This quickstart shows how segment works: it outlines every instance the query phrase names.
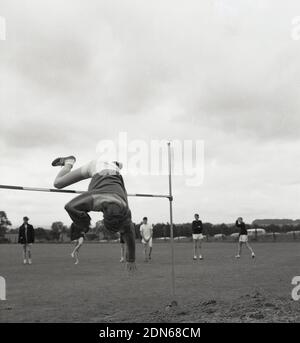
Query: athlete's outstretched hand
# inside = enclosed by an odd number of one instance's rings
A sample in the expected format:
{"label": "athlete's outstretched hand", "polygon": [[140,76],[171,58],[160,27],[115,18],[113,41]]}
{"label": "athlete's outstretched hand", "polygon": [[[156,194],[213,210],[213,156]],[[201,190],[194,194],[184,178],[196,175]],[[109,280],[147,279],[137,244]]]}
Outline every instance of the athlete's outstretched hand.
{"label": "athlete's outstretched hand", "polygon": [[136,267],[136,263],[134,262],[126,262],[126,269],[129,275],[131,275],[135,273],[137,269]]}

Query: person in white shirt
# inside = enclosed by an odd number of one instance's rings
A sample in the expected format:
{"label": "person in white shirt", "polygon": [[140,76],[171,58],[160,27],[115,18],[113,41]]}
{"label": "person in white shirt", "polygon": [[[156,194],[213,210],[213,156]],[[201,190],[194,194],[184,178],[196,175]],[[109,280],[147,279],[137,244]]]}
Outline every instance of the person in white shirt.
{"label": "person in white shirt", "polygon": [[[144,259],[145,262],[148,262],[148,260],[151,260],[152,248],[153,227],[153,225],[148,224],[148,218],[146,217],[144,217],[140,227],[140,235],[141,233],[143,247]],[[148,248],[149,246],[149,253],[147,252]]]}

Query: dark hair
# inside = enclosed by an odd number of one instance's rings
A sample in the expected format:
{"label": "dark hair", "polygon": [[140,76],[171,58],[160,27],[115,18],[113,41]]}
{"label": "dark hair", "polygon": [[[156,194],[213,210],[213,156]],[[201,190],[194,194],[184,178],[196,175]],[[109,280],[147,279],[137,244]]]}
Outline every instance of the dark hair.
{"label": "dark hair", "polygon": [[199,214],[197,213],[195,214],[194,215],[194,216],[198,216],[199,218]]}
{"label": "dark hair", "polygon": [[29,219],[26,215],[25,217],[24,215],[23,220],[29,221]]}
{"label": "dark hair", "polygon": [[144,217],[143,220],[148,220],[148,218],[146,217]]}

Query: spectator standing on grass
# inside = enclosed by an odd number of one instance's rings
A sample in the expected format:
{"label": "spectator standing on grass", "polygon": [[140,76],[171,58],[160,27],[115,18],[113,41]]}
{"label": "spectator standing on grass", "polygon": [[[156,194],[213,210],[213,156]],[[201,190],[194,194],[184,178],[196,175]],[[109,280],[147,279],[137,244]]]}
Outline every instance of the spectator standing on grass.
{"label": "spectator standing on grass", "polygon": [[[146,217],[144,217],[140,227],[140,235],[141,233],[143,247],[144,259],[145,262],[148,262],[148,260],[151,260],[152,248],[153,227],[153,225],[148,224],[148,218]],[[148,251],[148,247],[149,249],[149,254]]]}
{"label": "spectator standing on grass", "polygon": [[31,249],[32,245],[34,242],[35,236],[34,229],[32,225],[28,223],[30,219],[26,216],[24,217],[23,218],[23,223],[19,228],[19,235],[18,242],[23,245],[23,263],[26,264],[32,264],[32,256]]}
{"label": "spectator standing on grass", "polygon": [[238,249],[238,253],[236,256],[236,258],[240,258],[242,247],[243,244],[245,244],[250,251],[251,253],[251,257],[255,259],[255,255],[253,250],[249,244],[248,241],[248,234],[247,229],[242,217],[239,217],[236,221],[235,226],[240,229],[239,236]]}
{"label": "spectator standing on grass", "polygon": [[203,258],[202,254],[201,253],[201,245],[203,238],[203,225],[201,220],[199,220],[199,214],[195,214],[194,216],[195,220],[192,223],[192,232],[194,252],[193,260],[197,260],[197,256],[199,256],[199,259],[202,260]]}

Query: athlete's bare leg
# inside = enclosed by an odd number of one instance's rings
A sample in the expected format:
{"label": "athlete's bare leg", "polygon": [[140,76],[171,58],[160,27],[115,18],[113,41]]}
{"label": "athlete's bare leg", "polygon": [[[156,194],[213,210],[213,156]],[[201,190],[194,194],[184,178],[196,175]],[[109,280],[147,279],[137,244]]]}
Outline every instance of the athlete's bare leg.
{"label": "athlete's bare leg", "polygon": [[194,246],[194,255],[193,259],[196,260],[197,258],[197,251],[198,249],[197,244],[197,240],[195,239],[193,240]]}
{"label": "athlete's bare leg", "polygon": [[147,252],[147,248],[148,244],[147,243],[143,243],[143,250],[144,258],[144,262],[148,262]]}
{"label": "athlete's bare leg", "polygon": [[236,258],[239,258],[241,254],[242,248],[243,243],[242,242],[238,242],[238,252],[236,256]]}
{"label": "athlete's bare leg", "polygon": [[150,261],[151,259],[152,252],[152,248],[150,245],[149,250],[149,255],[148,256]]}
{"label": "athlete's bare leg", "polygon": [[203,259],[202,254],[202,242],[200,238],[198,241],[198,255],[199,259]]}
{"label": "athlete's bare leg", "polygon": [[125,262],[125,243],[121,243],[121,256],[120,261],[121,263]]}
{"label": "athlete's bare leg", "polygon": [[54,187],[60,189],[88,178],[90,177],[88,173],[87,175],[86,168],[81,167],[74,170],[72,170],[73,166],[72,164],[68,163],[66,163],[59,172],[55,179],[54,183]]}
{"label": "athlete's bare leg", "polygon": [[71,254],[72,257],[75,258],[75,264],[78,264],[79,262],[79,250],[82,245],[84,240],[83,237],[80,237],[76,242],[75,248],[74,249]]}
{"label": "athlete's bare leg", "polygon": [[252,258],[256,257],[255,256],[254,252],[249,243],[247,242],[245,242],[246,245],[249,250],[250,250]]}
{"label": "athlete's bare leg", "polygon": [[31,244],[27,244],[27,249],[28,263],[31,264],[32,264],[31,251]]}
{"label": "athlete's bare leg", "polygon": [[27,262],[27,246],[25,243],[23,246],[23,263],[26,264]]}

